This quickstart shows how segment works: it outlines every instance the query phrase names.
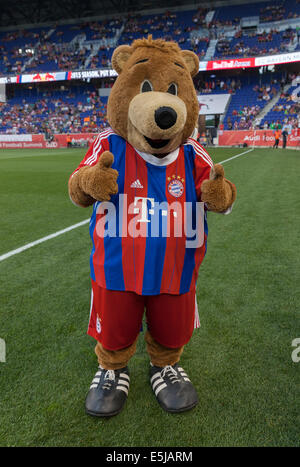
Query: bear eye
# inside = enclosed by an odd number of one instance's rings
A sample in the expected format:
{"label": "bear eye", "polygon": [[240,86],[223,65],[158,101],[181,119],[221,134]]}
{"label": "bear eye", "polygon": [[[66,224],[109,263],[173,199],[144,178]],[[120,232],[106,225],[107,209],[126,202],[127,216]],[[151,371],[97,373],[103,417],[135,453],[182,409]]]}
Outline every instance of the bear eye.
{"label": "bear eye", "polygon": [[177,84],[175,83],[171,83],[169,86],[168,90],[166,91],[169,93],[175,95],[177,95]]}
{"label": "bear eye", "polygon": [[150,81],[148,80],[144,80],[141,86],[141,90],[142,94],[144,92],[148,92],[153,91],[153,87]]}

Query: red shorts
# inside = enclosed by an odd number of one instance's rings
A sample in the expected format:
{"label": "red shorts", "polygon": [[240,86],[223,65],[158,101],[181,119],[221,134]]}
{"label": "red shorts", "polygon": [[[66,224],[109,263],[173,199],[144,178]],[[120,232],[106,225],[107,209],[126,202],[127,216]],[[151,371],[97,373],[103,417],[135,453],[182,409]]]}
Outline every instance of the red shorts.
{"label": "red shorts", "polygon": [[114,351],[128,347],[135,341],[141,329],[143,316],[145,309],[147,326],[152,336],[157,342],[166,347],[175,348],[183,346],[190,340],[194,327],[199,327],[199,323],[195,290],[180,295],[164,294],[148,296],[139,295],[133,292],[114,291],[103,288],[92,280],[92,294],[89,324],[87,333],[101,343],[105,349]]}

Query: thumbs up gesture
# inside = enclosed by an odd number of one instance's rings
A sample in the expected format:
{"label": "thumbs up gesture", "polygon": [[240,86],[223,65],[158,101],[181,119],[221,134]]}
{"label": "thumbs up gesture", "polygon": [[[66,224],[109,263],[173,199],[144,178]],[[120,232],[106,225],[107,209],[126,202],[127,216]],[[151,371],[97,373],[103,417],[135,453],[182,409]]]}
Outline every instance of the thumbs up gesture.
{"label": "thumbs up gesture", "polygon": [[207,207],[209,210],[221,213],[226,211],[232,205],[236,198],[237,191],[235,185],[224,177],[224,169],[221,164],[216,164],[211,168],[210,175],[209,179],[202,182],[201,189],[201,200],[206,203]]}
{"label": "thumbs up gesture", "polygon": [[79,182],[79,186],[84,194],[90,196],[93,200],[102,201],[109,201],[112,195],[117,194],[118,190],[117,180],[118,176],[118,171],[112,168],[111,167],[114,161],[114,157],[112,153],[108,151],[104,151],[100,157],[96,165],[91,167],[82,167],[78,172]]}

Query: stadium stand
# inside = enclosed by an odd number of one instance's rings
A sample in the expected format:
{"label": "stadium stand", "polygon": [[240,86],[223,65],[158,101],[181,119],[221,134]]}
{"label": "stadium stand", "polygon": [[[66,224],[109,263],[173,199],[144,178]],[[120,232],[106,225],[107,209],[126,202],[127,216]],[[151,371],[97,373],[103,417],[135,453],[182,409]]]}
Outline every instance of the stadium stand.
{"label": "stadium stand", "polygon": [[[290,74],[285,78],[276,73],[269,82],[268,77],[264,76],[260,78],[260,84],[257,84],[254,76],[248,84],[242,81],[241,87],[235,89],[233,94],[224,119],[224,129],[228,130],[232,130],[252,129],[256,128],[265,129],[281,126],[285,123],[291,124],[291,128],[296,128],[300,127],[300,122],[299,115],[300,107],[295,98],[295,91],[299,89],[299,85],[290,85],[298,77],[294,74]],[[268,103],[276,96],[279,98],[263,118],[257,118]],[[287,92],[283,92],[286,85],[289,88]]]}
{"label": "stadium stand", "polygon": [[47,132],[54,133],[82,133],[102,131],[107,125],[105,121],[107,98],[97,96],[97,90],[91,85],[85,85],[84,90],[80,87],[71,87],[63,91],[57,89],[38,92],[38,88],[16,89],[15,96],[6,103],[0,103],[0,133],[5,134],[38,134]]}
{"label": "stadium stand", "polygon": [[264,117],[260,123],[262,127],[272,129],[276,126],[287,124],[291,125],[291,128],[300,128],[300,104],[292,97],[299,86],[295,85],[290,87],[287,92],[282,92],[278,101]]}
{"label": "stadium stand", "polygon": [[225,39],[220,39],[217,44],[215,58],[245,57],[275,54],[287,51],[289,45],[296,35],[296,30],[290,29],[283,32],[272,30],[271,32],[259,34],[247,34],[237,33],[235,37],[231,40]]}
{"label": "stadium stand", "polygon": [[256,122],[256,118],[266,104],[279,90],[280,86],[276,79],[268,83],[255,84],[255,81],[249,84],[243,83],[240,89],[236,89],[235,93],[233,94],[226,114],[224,120],[224,128],[230,130],[250,129],[259,125]]}
{"label": "stadium stand", "polygon": [[[261,2],[257,3],[257,8],[255,8],[255,14],[259,15],[260,22],[264,22],[279,21],[285,19],[296,18],[300,16],[300,4],[299,0],[292,2],[289,0],[276,0],[271,2]],[[250,3],[248,3],[241,5],[234,5],[221,7],[217,8],[214,18],[214,22],[218,25],[228,24],[227,25],[237,24],[242,17],[249,17],[253,16],[254,5]]]}
{"label": "stadium stand", "polygon": [[[130,15],[124,19],[117,19],[83,22],[70,25],[55,25],[49,27],[0,33],[0,74],[5,75],[16,72],[48,72],[62,70],[90,69],[110,66],[110,61],[113,49],[116,45],[127,43],[142,35],[152,34],[153,38],[162,37],[168,40],[174,39],[183,47],[192,48],[198,55],[200,59],[204,59],[210,39],[217,36],[218,40],[215,52],[215,58],[236,57],[276,53],[286,50],[297,35],[295,24],[288,25],[284,31],[273,29],[259,33],[251,31],[247,33],[241,29],[240,22],[242,18],[253,15],[253,6],[249,4],[238,5],[220,7],[213,10],[202,8],[195,10],[136,16]],[[259,19],[260,23],[285,19],[297,18],[300,13],[300,5],[299,0],[295,3],[287,0],[271,4],[267,2],[259,3]],[[233,37],[228,34],[224,35],[224,28],[233,27]],[[208,13],[212,13],[211,20],[206,20]],[[204,31],[202,35],[198,34],[199,30]]]}

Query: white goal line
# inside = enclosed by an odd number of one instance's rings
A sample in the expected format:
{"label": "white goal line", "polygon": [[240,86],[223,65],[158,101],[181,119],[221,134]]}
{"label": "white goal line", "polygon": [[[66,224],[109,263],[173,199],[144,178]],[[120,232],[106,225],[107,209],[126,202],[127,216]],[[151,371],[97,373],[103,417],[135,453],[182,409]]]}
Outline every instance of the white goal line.
{"label": "white goal line", "polygon": [[[18,248],[10,251],[0,256],[0,262],[10,257],[20,253],[24,251],[37,245],[59,236],[70,231],[89,223],[90,219],[85,219],[85,220],[58,231],[54,233],[41,238],[37,240],[24,245],[24,246]],[[227,162],[250,152],[254,150],[254,146],[248,150],[236,155],[229,158],[220,162],[221,165]]]}

